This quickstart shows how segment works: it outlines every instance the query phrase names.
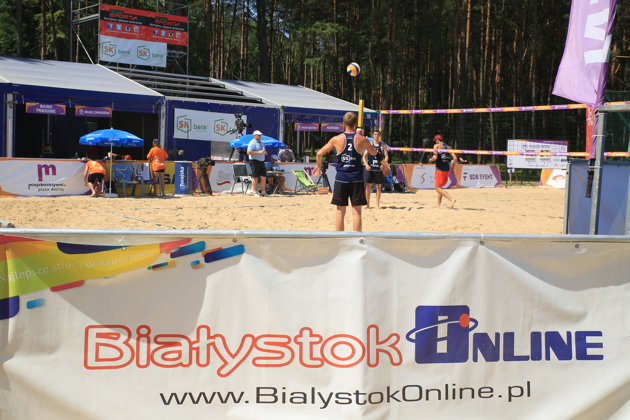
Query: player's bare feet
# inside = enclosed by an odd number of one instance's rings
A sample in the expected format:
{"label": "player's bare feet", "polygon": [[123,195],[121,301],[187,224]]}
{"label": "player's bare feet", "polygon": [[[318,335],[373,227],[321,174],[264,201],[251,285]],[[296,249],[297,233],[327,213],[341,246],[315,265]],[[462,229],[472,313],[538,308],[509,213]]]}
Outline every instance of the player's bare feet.
{"label": "player's bare feet", "polygon": [[371,206],[367,205],[366,204],[365,209],[370,209],[370,207]]}
{"label": "player's bare feet", "polygon": [[453,199],[450,206],[450,209],[453,209],[454,206],[456,201],[458,200],[454,199]]}

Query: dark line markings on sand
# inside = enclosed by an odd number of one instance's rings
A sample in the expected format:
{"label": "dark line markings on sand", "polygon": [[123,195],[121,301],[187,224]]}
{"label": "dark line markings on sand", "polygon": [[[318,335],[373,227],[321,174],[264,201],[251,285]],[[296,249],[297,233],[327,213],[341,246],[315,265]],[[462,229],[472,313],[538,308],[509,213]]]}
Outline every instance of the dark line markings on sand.
{"label": "dark line markings on sand", "polygon": [[170,226],[158,223],[148,221],[131,217],[123,215],[107,212],[96,210],[92,210],[92,211],[105,214],[112,215],[116,216],[133,220],[140,221],[146,223],[152,224],[169,228],[177,230],[177,228]]}

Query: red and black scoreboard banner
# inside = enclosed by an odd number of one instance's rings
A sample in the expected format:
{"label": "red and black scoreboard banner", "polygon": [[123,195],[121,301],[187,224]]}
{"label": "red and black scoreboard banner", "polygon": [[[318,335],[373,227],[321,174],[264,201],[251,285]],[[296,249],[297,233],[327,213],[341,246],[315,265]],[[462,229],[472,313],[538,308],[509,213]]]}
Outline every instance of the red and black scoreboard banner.
{"label": "red and black scoreboard banner", "polygon": [[134,39],[165,43],[175,45],[186,46],[188,39],[188,18],[180,16],[169,15],[153,12],[101,4],[100,9],[100,34],[113,37],[129,39]]}

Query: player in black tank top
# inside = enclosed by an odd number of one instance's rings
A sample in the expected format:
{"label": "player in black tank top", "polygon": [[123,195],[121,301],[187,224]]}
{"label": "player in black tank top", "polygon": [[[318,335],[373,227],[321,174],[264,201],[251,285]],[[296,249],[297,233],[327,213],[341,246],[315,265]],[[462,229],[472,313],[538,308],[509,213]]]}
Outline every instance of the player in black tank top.
{"label": "player in black tank top", "polygon": [[332,204],[337,206],[335,226],[336,230],[341,231],[345,230],[344,219],[349,200],[352,207],[353,219],[353,229],[360,232],[362,228],[361,208],[366,204],[364,183],[362,176],[362,166],[361,162],[363,150],[366,149],[371,155],[376,155],[383,166],[385,175],[390,173],[389,167],[382,154],[378,154],[367,138],[359,133],[355,133],[358,120],[354,113],[349,112],[344,115],[344,132],[332,138],[317,154],[317,164],[313,174],[316,178],[321,172],[322,158],[334,149],[338,152],[337,167],[337,175],[333,192]]}
{"label": "player in black tank top", "polygon": [[[447,183],[449,174],[453,171],[457,163],[457,158],[455,154],[451,152],[438,152],[437,149],[447,150],[448,146],[443,142],[443,138],[441,134],[437,134],[434,139],[435,143],[433,155],[429,161],[436,164],[435,177],[435,187],[438,194],[437,201],[437,208],[440,208],[442,197],[447,198],[451,203],[450,208],[453,209],[456,200],[447,193],[443,188]],[[453,164],[453,168],[450,167],[449,160],[452,160]]]}

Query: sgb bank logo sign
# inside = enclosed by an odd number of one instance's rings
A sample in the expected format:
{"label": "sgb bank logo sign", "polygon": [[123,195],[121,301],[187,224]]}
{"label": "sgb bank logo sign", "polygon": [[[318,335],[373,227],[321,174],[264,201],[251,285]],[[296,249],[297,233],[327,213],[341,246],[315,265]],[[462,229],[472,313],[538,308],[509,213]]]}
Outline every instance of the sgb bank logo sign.
{"label": "sgb bank logo sign", "polygon": [[146,61],[150,59],[151,57],[151,53],[150,49],[143,45],[144,46],[139,46],[137,49],[137,57],[142,60]]}
{"label": "sgb bank logo sign", "polygon": [[102,46],[102,54],[109,57],[113,57],[116,53],[116,47],[112,42],[106,41],[101,44]]}
{"label": "sgb bank logo sign", "polygon": [[213,125],[214,129],[214,133],[221,136],[226,136],[224,135],[228,134],[229,128],[229,123],[223,119],[218,119],[220,120],[215,120]]}
{"label": "sgb bank logo sign", "polygon": [[188,119],[186,114],[181,116],[177,117],[176,122],[176,129],[181,132],[186,133],[190,132],[192,128],[192,121],[189,117]]}

